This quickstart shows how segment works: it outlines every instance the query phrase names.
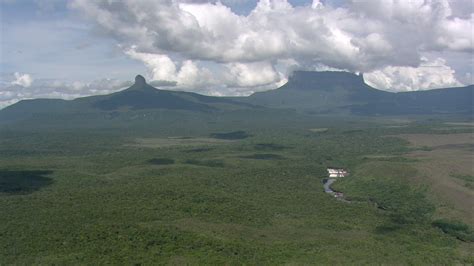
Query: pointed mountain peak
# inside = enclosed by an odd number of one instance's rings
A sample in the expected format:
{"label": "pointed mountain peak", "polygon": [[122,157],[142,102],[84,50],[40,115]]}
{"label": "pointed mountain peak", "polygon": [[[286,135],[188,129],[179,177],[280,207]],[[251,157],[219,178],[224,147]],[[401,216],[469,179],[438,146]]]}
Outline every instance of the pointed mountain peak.
{"label": "pointed mountain peak", "polygon": [[125,90],[123,91],[156,91],[157,89],[151,86],[146,82],[145,78],[141,75],[137,75],[135,78],[135,82],[132,86]]}
{"label": "pointed mountain peak", "polygon": [[139,75],[138,74],[135,78],[135,85],[143,85],[147,84],[145,78],[143,76]]}

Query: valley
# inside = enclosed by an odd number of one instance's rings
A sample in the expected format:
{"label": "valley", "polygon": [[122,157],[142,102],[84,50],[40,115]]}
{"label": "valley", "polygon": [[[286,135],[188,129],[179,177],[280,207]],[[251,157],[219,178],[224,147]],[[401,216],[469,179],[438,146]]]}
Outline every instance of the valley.
{"label": "valley", "polygon": [[[280,89],[248,97],[230,98],[204,96],[192,93],[158,90],[147,84],[143,77],[137,75],[134,85],[120,92],[71,100],[38,99],[19,102],[0,111],[0,262],[7,264],[182,264],[383,264],[468,264],[473,263],[472,156],[473,127],[468,109],[473,100],[462,98],[473,89],[446,89],[418,99],[418,92],[405,96],[377,91],[364,84],[361,77],[352,74],[301,72]],[[349,170],[350,176],[341,177],[330,186],[344,198],[326,192],[321,182],[329,177],[326,169],[332,165]],[[400,116],[389,107],[394,103],[408,114]],[[413,111],[422,98],[427,109]],[[441,102],[445,96],[456,100]]]}
{"label": "valley", "polygon": [[[278,119],[289,121],[283,128],[263,114],[255,113],[251,120],[231,115],[232,119],[196,124],[191,131],[174,124],[141,127],[148,119],[133,120],[131,127],[84,129],[28,130],[24,128],[2,127],[0,131],[0,184],[7,189],[0,192],[0,234],[0,260],[7,263],[34,264],[125,263],[216,264],[231,263],[306,264],[316,261],[329,264],[398,262],[417,264],[451,262],[472,263],[472,231],[462,232],[464,241],[432,224],[440,218],[471,224],[465,218],[473,213],[447,213],[434,196],[448,192],[421,188],[433,182],[417,178],[426,174],[422,164],[426,143],[422,143],[421,150],[412,148],[404,136],[430,135],[434,128],[445,127],[443,135],[451,139],[472,134],[471,129],[450,129],[442,122],[413,121],[402,127],[380,127],[388,123],[368,122],[364,119],[309,117],[288,113]],[[338,200],[324,192],[321,183],[328,165],[342,165],[351,170],[352,175],[332,184],[353,202],[349,204]],[[308,131],[308,125],[325,129]],[[372,187],[370,178],[377,178],[376,186]],[[22,182],[14,176],[23,176]],[[412,183],[407,190],[405,182]]]}
{"label": "valley", "polygon": [[345,0],[0,0],[0,265],[402,265],[474,265],[474,1],[432,0],[363,1]]}

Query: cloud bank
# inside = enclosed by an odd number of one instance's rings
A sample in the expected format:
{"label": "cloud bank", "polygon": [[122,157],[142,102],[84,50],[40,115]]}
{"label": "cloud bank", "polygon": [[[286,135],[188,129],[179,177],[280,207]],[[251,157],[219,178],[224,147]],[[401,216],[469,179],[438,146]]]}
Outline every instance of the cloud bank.
{"label": "cloud bank", "polygon": [[[303,6],[293,6],[285,0],[260,0],[249,14],[238,14],[221,2],[185,1],[171,0],[153,1],[141,0],[103,1],[73,0],[71,7],[78,10],[95,23],[103,33],[115,39],[128,57],[144,62],[149,70],[151,79],[176,81],[179,87],[191,88],[220,85],[240,91],[254,92],[260,88],[281,82],[294,69],[313,69],[318,66],[322,66],[356,72],[370,73],[372,83],[383,89],[396,90],[407,90],[424,89],[458,84],[452,69],[443,61],[444,71],[424,66],[424,53],[457,52],[471,56],[474,50],[473,35],[474,16],[471,1],[458,1],[454,4],[446,0],[376,1],[350,1],[339,7],[316,0]],[[410,69],[418,74],[427,74],[426,78],[416,79],[403,77],[393,73],[408,73]],[[438,79],[434,79],[434,75],[444,75]]]}
{"label": "cloud bank", "polygon": [[388,91],[398,92],[403,91],[411,91],[431,89],[439,88],[441,86],[450,87],[463,86],[454,76],[454,71],[450,67],[446,65],[446,60],[439,58],[430,61],[426,58],[422,58],[422,62],[419,67],[395,67],[389,66],[382,69],[364,74],[365,81],[371,86]]}
{"label": "cloud bank", "polygon": [[[0,75],[0,108],[22,99],[35,98],[72,98],[113,92],[128,86],[130,82],[123,82],[146,70],[150,85],[175,90],[186,90],[214,96],[239,96],[276,88],[284,84],[293,70],[342,70],[363,73],[366,82],[377,88],[390,91],[409,91],[473,84],[474,20],[472,0],[414,0],[406,1],[396,0],[374,1],[303,0],[294,5],[284,0],[261,0],[257,2],[249,0],[93,0],[72,0],[67,3],[53,0],[64,7],[62,11],[74,16],[74,20],[65,16],[58,20],[53,8],[43,5],[43,1],[37,1],[39,10],[48,20],[22,20],[23,5],[18,5],[18,13],[6,13],[1,24],[6,35],[4,46],[13,52],[1,59],[6,68]],[[54,38],[40,38],[47,35]]]}
{"label": "cloud bank", "polygon": [[24,74],[14,73],[12,79],[9,84],[3,85],[0,91],[0,109],[16,102],[22,99],[43,98],[51,98],[72,99],[91,95],[106,94],[121,90],[132,85],[131,81],[124,82],[116,79],[102,79],[89,82],[84,82],[76,81],[70,82],[57,80],[43,79],[33,80],[30,74]]}

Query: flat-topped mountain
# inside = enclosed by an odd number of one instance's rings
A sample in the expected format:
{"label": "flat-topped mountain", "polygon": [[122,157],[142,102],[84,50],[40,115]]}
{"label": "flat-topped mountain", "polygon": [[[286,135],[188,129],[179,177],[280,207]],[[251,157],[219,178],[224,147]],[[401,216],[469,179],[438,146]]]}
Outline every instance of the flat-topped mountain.
{"label": "flat-topped mountain", "polygon": [[350,89],[354,89],[361,88],[367,86],[364,82],[363,76],[347,72],[326,71],[322,72],[306,71],[295,71],[288,79],[288,83],[284,87],[290,86],[295,89],[304,90],[329,90],[337,88],[341,89],[345,88]]}
{"label": "flat-topped mountain", "polygon": [[274,90],[256,93],[243,100],[250,103],[275,108],[289,108],[313,113],[338,114],[385,115],[451,114],[472,114],[474,85],[464,87],[397,93],[388,92],[375,89],[365,83],[362,75],[357,75],[346,72],[327,72],[295,71],[284,86]]}

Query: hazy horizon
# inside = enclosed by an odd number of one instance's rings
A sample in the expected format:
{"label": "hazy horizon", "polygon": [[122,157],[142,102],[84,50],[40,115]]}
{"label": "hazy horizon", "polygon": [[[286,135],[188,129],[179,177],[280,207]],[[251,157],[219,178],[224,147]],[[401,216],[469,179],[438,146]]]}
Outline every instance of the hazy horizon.
{"label": "hazy horizon", "polygon": [[70,99],[85,96],[110,93],[126,86],[135,73],[142,73],[149,81],[175,83],[171,89],[190,91],[206,95],[223,96],[240,96],[276,88],[284,84],[292,70],[342,70],[365,73],[367,83],[377,89],[397,92],[461,86],[473,84],[472,57],[474,46],[472,41],[473,5],[471,1],[407,1],[383,3],[330,0],[323,1],[295,0],[229,1],[120,1],[113,3],[82,0],[67,1],[51,0],[5,0],[0,2],[2,37],[1,47],[0,106],[5,106],[26,98],[57,98]]}

